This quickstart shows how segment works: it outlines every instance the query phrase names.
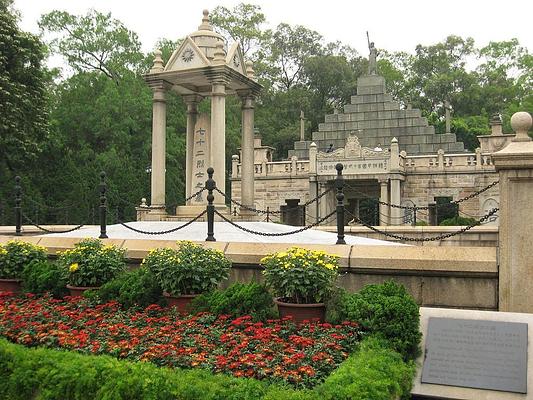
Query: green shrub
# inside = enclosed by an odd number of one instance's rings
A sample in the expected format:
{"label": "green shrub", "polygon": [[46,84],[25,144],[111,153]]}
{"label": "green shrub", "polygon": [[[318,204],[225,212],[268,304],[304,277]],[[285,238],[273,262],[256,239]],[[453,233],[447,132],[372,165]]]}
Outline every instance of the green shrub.
{"label": "green shrub", "polygon": [[56,264],[46,260],[44,261],[33,262],[25,266],[22,275],[24,291],[36,294],[50,293],[54,298],[61,298],[69,293],[66,288],[67,280],[63,269]]}
{"label": "green shrub", "polygon": [[22,278],[24,268],[31,263],[36,262],[43,262],[47,260],[46,248],[26,242],[18,240],[10,240],[5,244],[0,246],[0,279],[18,279]]}
{"label": "green shrub", "polygon": [[423,220],[420,220],[416,222],[416,226],[427,226],[429,225],[428,222],[427,222]]}
{"label": "green shrub", "polygon": [[145,267],[141,267],[134,270],[125,272],[109,282],[103,285],[99,290],[88,293],[88,297],[95,297],[102,302],[108,302],[113,300],[117,301],[127,308],[134,306],[146,307],[151,304],[160,303],[162,300],[162,290],[156,280],[154,275]]}
{"label": "green shrub", "polygon": [[359,293],[349,294],[345,296],[341,307],[340,318],[359,322],[364,330],[389,341],[393,349],[399,352],[406,359],[415,359],[420,353],[419,345],[421,338],[421,334],[419,330],[419,308],[415,301],[403,286],[397,284],[393,281],[389,281],[382,284],[370,285],[365,286]]}
{"label": "green shrub", "polygon": [[203,294],[195,298],[191,305],[192,312],[210,312],[218,315],[225,314],[236,316],[250,315],[257,321],[278,317],[274,307],[272,296],[264,285],[252,282],[247,284],[237,283],[233,284],[225,290],[217,290]]}
{"label": "green shrub", "polygon": [[236,378],[199,369],[189,370],[159,368],[150,363],[121,361],[108,356],[88,356],[72,352],[33,348],[29,349],[0,339],[0,400],[46,400],[59,399],[96,400],[100,399],[127,400],[139,399],[156,400],[227,400],[286,400],[392,400],[400,397],[407,398],[415,370],[413,363],[404,363],[400,355],[385,347],[386,343],[370,338],[363,341],[358,351],[350,356],[324,383],[313,390],[296,390],[280,385],[252,379]]}
{"label": "green shrub", "polygon": [[454,216],[456,217],[446,219],[442,221],[439,225],[442,226],[465,226],[474,225],[477,221],[476,219],[459,216]]}
{"label": "green shrub", "polygon": [[96,287],[110,281],[123,272],[126,268],[125,257],[125,250],[120,249],[113,245],[104,245],[102,241],[98,239],[84,239],[73,248],[60,253],[58,260],[59,265],[63,267],[68,277],[68,283],[73,286],[84,287]]}
{"label": "green shrub", "polygon": [[239,379],[220,374],[215,375],[202,369],[188,370],[161,368],[150,363],[119,361],[109,356],[89,356],[70,352],[36,348],[29,349],[0,340],[0,400],[56,400],[61,399],[94,400],[98,399],[129,400],[141,399],[146,400],[189,400],[216,399],[251,400],[260,399],[319,400],[309,391],[300,391],[252,379]]}
{"label": "green shrub", "polygon": [[227,279],[231,265],[231,261],[227,259],[222,251],[207,248],[189,241],[181,241],[177,250],[169,248],[152,249],[141,264],[146,267],[155,275],[158,282],[164,291],[172,295],[199,294],[213,290],[222,280]]}
{"label": "green shrub", "polygon": [[363,341],[358,352],[350,357],[335,371],[328,377],[324,383],[315,390],[323,400],[356,400],[410,398],[410,392],[414,375],[416,370],[414,362],[404,363],[400,354],[387,347],[387,343],[375,338],[370,338]]}

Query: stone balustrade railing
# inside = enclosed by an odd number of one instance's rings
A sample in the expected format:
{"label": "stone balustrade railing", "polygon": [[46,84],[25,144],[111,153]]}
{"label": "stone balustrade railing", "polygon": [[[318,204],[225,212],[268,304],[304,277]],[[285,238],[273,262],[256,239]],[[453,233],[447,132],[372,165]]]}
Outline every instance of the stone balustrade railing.
{"label": "stone balustrade railing", "polygon": [[[438,154],[410,156],[401,151],[399,157],[399,166],[401,170],[412,173],[417,172],[454,171],[482,170],[490,172],[495,172],[490,153],[482,153],[478,151],[474,153],[446,154],[440,151]],[[305,160],[291,159],[293,160],[270,162],[254,163],[254,177],[281,176],[290,176],[307,175],[310,170],[310,160]],[[235,161],[233,165],[232,177],[237,178],[241,178],[241,164]],[[345,162],[345,160],[339,160],[339,162]]]}
{"label": "stone balustrade railing", "polygon": [[[302,160],[292,159],[294,160],[284,161],[254,163],[254,177],[280,176],[284,176],[307,175],[309,172],[309,160]],[[232,177],[236,178],[242,176],[241,165],[240,163],[233,165]]]}
{"label": "stone balustrade railing", "polygon": [[484,170],[494,172],[494,167],[490,154],[483,154],[479,151],[475,153],[445,154],[440,152],[436,155],[427,155],[413,156],[403,155],[404,160],[403,163],[406,172],[427,172],[443,170],[452,171],[477,170]]}

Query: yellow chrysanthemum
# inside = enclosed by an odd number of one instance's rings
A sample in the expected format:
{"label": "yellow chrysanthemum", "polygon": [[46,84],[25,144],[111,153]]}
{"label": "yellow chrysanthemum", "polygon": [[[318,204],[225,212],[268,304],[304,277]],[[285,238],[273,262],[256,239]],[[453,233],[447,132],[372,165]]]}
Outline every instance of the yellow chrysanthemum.
{"label": "yellow chrysanthemum", "polygon": [[74,263],[70,265],[69,270],[70,272],[74,272],[79,269],[79,267],[78,263]]}

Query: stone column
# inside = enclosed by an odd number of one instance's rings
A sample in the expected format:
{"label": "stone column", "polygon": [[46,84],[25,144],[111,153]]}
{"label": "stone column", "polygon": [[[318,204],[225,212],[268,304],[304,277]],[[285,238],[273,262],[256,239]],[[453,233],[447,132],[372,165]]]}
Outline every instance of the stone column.
{"label": "stone column", "polygon": [[160,81],[151,85],[153,92],[153,110],[152,133],[152,153],[151,176],[151,208],[153,212],[158,213],[165,214],[165,179],[166,157],[166,92],[169,87],[166,82]]}
{"label": "stone column", "polygon": [[[242,104],[242,133],[241,148],[242,152],[241,169],[241,201],[243,205],[250,207],[254,207],[254,98],[251,92],[240,93]],[[241,214],[246,212],[247,210],[241,208]]]}
{"label": "stone column", "polygon": [[[400,179],[390,179],[390,203],[394,205],[401,205],[401,183]],[[402,225],[402,209],[395,207],[390,207],[390,225]]]}
{"label": "stone column", "polygon": [[[195,95],[191,95],[187,96],[182,96],[187,106],[187,117],[186,140],[186,166],[185,170],[186,180],[186,186],[185,197],[188,198],[193,193],[192,188],[193,161],[194,139],[194,131],[198,113],[197,106],[202,97]],[[190,205],[191,201],[189,200],[185,205]]]}
{"label": "stone column", "polygon": [[[318,200],[319,204],[318,209],[319,213],[318,218],[322,218],[328,214],[328,198],[327,200],[328,195],[324,195]],[[327,183],[325,182],[319,182],[319,188],[320,194],[324,193],[327,189]]]}
{"label": "stone column", "polygon": [[499,173],[500,200],[499,221],[499,311],[533,313],[533,303],[530,298],[533,291],[533,273],[531,253],[533,246],[533,210],[530,205],[533,197],[533,142],[527,133],[532,124],[531,115],[526,112],[518,112],[511,117],[511,125],[516,134],[515,138],[503,149],[491,155],[496,169]]}
{"label": "stone column", "polygon": [[[379,181],[380,187],[380,201],[385,203],[389,203],[389,199],[388,180],[384,179]],[[379,217],[380,222],[380,226],[385,226],[389,225],[389,207],[384,204],[379,204],[380,219]]]}
{"label": "stone column", "polygon": [[[226,191],[225,182],[225,101],[226,91],[225,82],[221,81],[212,82],[211,101],[211,137],[210,146],[211,166],[214,170],[214,174],[213,178],[216,182],[217,188],[224,192]],[[224,197],[215,192],[215,197],[214,204],[222,207],[225,203]]]}
{"label": "stone column", "polygon": [[[318,204],[315,200],[315,202],[309,205],[305,211],[307,216],[306,219],[306,224],[310,224],[316,222],[318,219]],[[317,177],[314,175],[309,175],[309,200],[316,198],[318,195],[318,188]]]}
{"label": "stone column", "polygon": [[[390,180],[390,203],[394,205],[400,205],[401,203],[400,169],[399,147],[398,140],[394,137],[391,141],[390,169],[392,174]],[[401,225],[402,223],[401,219],[402,213],[402,209],[391,206],[389,214],[389,225]]]}

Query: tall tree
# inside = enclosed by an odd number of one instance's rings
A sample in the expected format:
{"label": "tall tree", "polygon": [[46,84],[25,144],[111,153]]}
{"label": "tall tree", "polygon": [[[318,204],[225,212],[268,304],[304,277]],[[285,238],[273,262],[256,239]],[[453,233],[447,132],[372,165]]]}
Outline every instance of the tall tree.
{"label": "tall tree", "polygon": [[324,48],[322,44],[322,36],[317,32],[298,25],[294,27],[285,23],[281,23],[277,27],[271,34],[264,50],[267,59],[271,69],[265,71],[268,78],[274,82],[274,86],[288,91],[292,86],[303,83],[303,71],[306,60],[310,57],[324,54]]}
{"label": "tall tree", "polygon": [[127,71],[136,71],[142,64],[143,56],[137,34],[129,30],[119,21],[112,18],[110,13],[104,14],[91,9],[86,15],[78,16],[57,10],[42,16],[39,25],[44,33],[55,35],[49,43],[53,50],[65,57],[70,66],[77,72],[90,71],[99,71],[118,83],[123,74]]}
{"label": "tall tree", "polygon": [[18,28],[16,15],[12,7],[12,0],[0,0],[0,113],[1,117],[0,128],[0,169],[6,168],[12,172],[21,168],[30,160],[35,158],[40,152],[48,136],[47,108],[48,104],[46,88],[47,75],[43,63],[45,55],[45,47],[36,36],[22,31]]}
{"label": "tall tree", "polygon": [[266,20],[264,15],[261,11],[261,7],[256,5],[240,3],[231,10],[223,6],[217,6],[212,12],[210,16],[211,21],[214,26],[220,28],[225,36],[239,43],[244,55],[254,59],[253,54],[261,41],[265,38],[266,32],[261,30],[261,26]]}

